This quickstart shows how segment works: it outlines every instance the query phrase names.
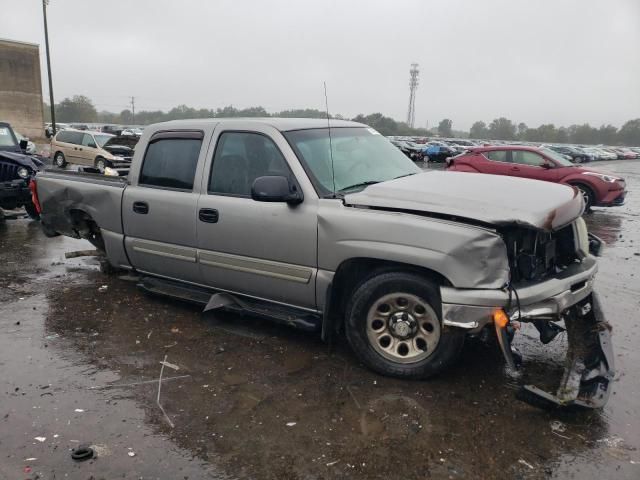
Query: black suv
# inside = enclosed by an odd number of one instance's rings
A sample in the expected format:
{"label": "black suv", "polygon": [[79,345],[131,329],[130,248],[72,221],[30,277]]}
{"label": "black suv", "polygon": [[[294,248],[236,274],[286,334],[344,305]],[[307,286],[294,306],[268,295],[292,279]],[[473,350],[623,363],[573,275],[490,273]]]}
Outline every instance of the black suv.
{"label": "black suv", "polygon": [[34,157],[24,153],[27,147],[27,139],[19,142],[10,124],[0,121],[0,209],[15,209],[23,206],[30,217],[34,219],[40,218],[38,212],[32,201],[31,191],[29,186],[36,173],[43,167],[43,162]]}

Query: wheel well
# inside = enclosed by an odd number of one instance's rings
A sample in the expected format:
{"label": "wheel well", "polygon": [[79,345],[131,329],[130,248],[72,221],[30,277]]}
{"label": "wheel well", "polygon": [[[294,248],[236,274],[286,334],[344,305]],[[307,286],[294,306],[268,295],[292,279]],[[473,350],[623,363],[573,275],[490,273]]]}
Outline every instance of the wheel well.
{"label": "wheel well", "polygon": [[89,240],[95,247],[103,251],[105,250],[104,240],[102,239],[100,228],[91,215],[84,211],[77,209],[69,210],[69,215],[71,219],[73,227],[79,237]]}
{"label": "wheel well", "polygon": [[581,186],[586,188],[590,191],[592,195],[595,195],[595,191],[593,187],[587,183],[582,181],[569,181],[568,184],[577,187]]}
{"label": "wheel well", "polygon": [[373,276],[386,271],[403,271],[415,273],[430,279],[438,286],[451,285],[450,281],[445,277],[437,272],[424,267],[399,262],[370,258],[352,258],[341,263],[335,273],[325,299],[325,311],[323,317],[322,338],[327,339],[342,327],[344,319],[344,311],[353,291],[362,283]]}

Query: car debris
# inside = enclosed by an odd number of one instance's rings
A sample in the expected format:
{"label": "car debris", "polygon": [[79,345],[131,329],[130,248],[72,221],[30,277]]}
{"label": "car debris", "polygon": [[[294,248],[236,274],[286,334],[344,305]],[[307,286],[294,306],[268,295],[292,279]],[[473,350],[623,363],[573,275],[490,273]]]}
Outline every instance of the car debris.
{"label": "car debris", "polygon": [[91,447],[87,445],[82,445],[72,450],[71,455],[72,459],[79,462],[88,460],[94,457],[95,453]]}

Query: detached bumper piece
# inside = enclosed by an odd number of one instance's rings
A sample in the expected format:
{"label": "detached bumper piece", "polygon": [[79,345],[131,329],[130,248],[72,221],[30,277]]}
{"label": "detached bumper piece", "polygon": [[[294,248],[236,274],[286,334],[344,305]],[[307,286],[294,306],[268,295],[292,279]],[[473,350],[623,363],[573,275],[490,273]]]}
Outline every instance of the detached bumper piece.
{"label": "detached bumper piece", "polygon": [[517,398],[534,406],[547,409],[570,408],[602,408],[608,400],[615,372],[610,330],[610,326],[605,319],[597,295],[593,293],[563,313],[568,336],[568,349],[563,377],[555,395],[532,385],[523,386],[517,394]]}

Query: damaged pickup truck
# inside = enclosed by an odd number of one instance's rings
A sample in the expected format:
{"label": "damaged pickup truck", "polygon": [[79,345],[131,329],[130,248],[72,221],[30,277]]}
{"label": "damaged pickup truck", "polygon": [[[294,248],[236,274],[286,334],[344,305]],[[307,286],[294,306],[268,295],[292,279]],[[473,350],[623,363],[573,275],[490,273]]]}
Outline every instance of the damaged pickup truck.
{"label": "damaged pickup truck", "polygon": [[519,397],[538,406],[567,406],[600,407],[607,402],[614,372],[610,333],[593,290],[600,240],[588,234],[582,215],[584,207],[582,196],[572,187],[517,178],[421,170],[375,130],[354,122],[320,120],[271,118],[267,119],[221,119],[167,122],[146,128],[134,155],[128,179],[71,172],[49,171],[38,174],[36,194],[45,232],[87,239],[104,252],[112,267],[136,271],[146,290],[202,303],[206,310],[221,308],[249,312],[306,330],[319,331],[325,340],[343,334],[361,361],[378,373],[404,378],[425,378],[440,372],[456,360],[466,337],[494,331],[509,367],[517,365],[510,344],[517,322],[534,322],[544,343],[552,340],[559,330],[567,329],[569,345],[564,375],[554,395],[532,386],[523,386]]}

